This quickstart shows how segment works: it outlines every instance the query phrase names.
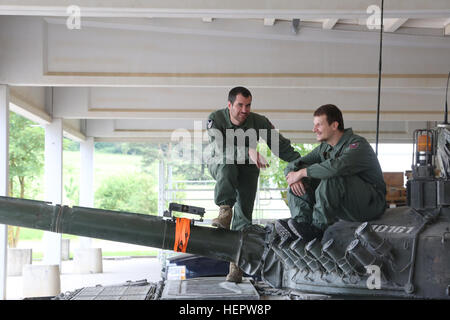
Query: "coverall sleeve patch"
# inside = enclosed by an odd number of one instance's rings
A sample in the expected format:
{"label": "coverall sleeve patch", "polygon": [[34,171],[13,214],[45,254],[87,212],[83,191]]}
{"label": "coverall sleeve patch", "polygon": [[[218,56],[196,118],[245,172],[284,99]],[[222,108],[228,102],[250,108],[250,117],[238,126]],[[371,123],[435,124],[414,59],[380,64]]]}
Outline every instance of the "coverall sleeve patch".
{"label": "coverall sleeve patch", "polygon": [[350,150],[351,149],[357,149],[359,146],[359,142],[356,142],[349,145]]}

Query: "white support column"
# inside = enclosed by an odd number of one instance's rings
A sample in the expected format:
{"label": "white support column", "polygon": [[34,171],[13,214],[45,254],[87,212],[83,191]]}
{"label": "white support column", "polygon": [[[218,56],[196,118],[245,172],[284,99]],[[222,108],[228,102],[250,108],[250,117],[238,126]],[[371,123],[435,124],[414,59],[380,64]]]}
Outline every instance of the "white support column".
{"label": "white support column", "polygon": [[[80,142],[80,159],[81,163],[80,170],[80,196],[79,205],[87,207],[94,207],[94,137],[87,137],[86,141]],[[80,248],[86,249],[92,247],[92,239],[85,237],[80,237]]]}
{"label": "white support column", "polygon": [[[163,159],[159,160],[158,181],[158,216],[163,216],[163,215],[165,208],[165,163]],[[164,267],[165,266],[166,260],[166,250],[160,249],[158,251],[158,258]]]}
{"label": "white support column", "polygon": [[[54,204],[62,204],[62,191],[63,185],[62,181],[63,149],[63,134],[62,119],[53,119],[52,123],[45,126],[45,200],[53,203]],[[61,241],[63,235],[51,232],[44,232],[44,252],[43,263],[49,265],[59,265],[61,271]]]}
{"label": "white support column", "polygon": [[[9,174],[8,170],[9,166],[9,87],[6,85],[0,85],[0,196],[8,196],[8,178]],[[6,298],[7,261],[7,225],[0,224],[0,300],[5,300]]]}
{"label": "white support column", "polygon": [[159,172],[158,187],[159,185],[158,192],[158,216],[163,216],[163,215],[165,208],[165,164],[163,160],[159,160]]}
{"label": "white support column", "polygon": [[[173,190],[173,168],[171,164],[168,164],[167,167],[167,186],[169,190]],[[168,203],[172,202],[174,197],[174,192],[172,191],[168,191],[165,199],[167,202]]]}

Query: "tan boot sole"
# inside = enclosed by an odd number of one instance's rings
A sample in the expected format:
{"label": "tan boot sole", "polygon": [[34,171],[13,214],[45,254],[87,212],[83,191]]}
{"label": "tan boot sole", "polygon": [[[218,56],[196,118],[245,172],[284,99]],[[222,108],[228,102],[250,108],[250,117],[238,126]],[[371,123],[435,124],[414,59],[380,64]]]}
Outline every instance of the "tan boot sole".
{"label": "tan boot sole", "polygon": [[241,283],[242,281],[242,274],[238,276],[234,275],[230,275],[228,274],[226,278],[226,281],[231,282],[237,283]]}
{"label": "tan boot sole", "polygon": [[230,226],[225,226],[219,222],[214,222],[213,221],[212,226],[219,228],[226,229],[230,229]]}

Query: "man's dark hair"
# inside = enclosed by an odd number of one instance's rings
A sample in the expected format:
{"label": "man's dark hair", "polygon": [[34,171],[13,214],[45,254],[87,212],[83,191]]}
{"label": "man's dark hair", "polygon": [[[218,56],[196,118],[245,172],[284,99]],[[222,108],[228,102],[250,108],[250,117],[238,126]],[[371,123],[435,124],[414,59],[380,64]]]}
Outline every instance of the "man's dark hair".
{"label": "man's dark hair", "polygon": [[237,96],[238,95],[240,94],[246,98],[247,98],[252,96],[250,91],[247,88],[239,86],[230,90],[228,97],[228,101],[233,105],[235,100]]}
{"label": "man's dark hair", "polygon": [[338,130],[340,131],[344,131],[344,124],[343,117],[341,112],[338,107],[332,104],[325,104],[327,105],[323,105],[317,109],[314,113],[314,117],[319,116],[326,115],[328,124],[330,125],[335,121],[339,122],[338,123]]}

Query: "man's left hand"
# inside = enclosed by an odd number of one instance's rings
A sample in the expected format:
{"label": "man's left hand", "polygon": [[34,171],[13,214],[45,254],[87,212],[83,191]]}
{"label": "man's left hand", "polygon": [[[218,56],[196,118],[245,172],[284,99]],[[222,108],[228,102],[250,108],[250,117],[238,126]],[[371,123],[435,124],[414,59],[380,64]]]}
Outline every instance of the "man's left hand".
{"label": "man's left hand", "polygon": [[300,197],[301,196],[303,196],[306,192],[305,185],[301,182],[303,181],[298,181],[298,182],[291,184],[290,187],[291,191],[296,195]]}
{"label": "man's left hand", "polygon": [[291,185],[299,181],[303,178],[307,176],[306,168],[295,171],[290,172],[286,175],[286,179],[288,183],[288,185]]}

